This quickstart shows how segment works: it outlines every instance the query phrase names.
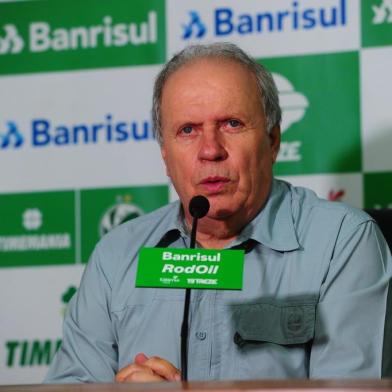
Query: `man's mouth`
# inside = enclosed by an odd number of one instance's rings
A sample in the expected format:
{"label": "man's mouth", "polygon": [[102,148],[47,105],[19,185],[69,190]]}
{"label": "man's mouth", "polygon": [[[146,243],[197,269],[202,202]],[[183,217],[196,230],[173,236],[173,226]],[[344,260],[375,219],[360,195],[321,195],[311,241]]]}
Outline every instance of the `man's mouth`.
{"label": "man's mouth", "polygon": [[222,190],[230,181],[230,179],[226,177],[215,176],[212,176],[205,178],[201,181],[200,180],[200,184],[204,190],[208,192],[210,194],[216,193]]}

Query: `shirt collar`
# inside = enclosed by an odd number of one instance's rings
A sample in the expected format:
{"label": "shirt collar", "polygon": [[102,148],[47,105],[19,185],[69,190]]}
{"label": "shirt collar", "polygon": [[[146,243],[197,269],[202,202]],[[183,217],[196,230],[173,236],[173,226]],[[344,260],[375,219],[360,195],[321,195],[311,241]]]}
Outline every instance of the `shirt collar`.
{"label": "shirt collar", "polygon": [[272,249],[279,251],[290,251],[299,249],[299,245],[293,220],[293,215],[291,205],[291,199],[289,189],[289,185],[285,182],[274,179],[272,185],[271,192],[265,205],[252,221],[245,227],[236,241],[241,242],[249,238],[251,238]]}
{"label": "shirt collar", "polygon": [[[279,251],[290,251],[299,249],[299,245],[293,221],[293,215],[291,205],[291,198],[288,184],[282,181],[274,179],[272,185],[270,194],[265,205],[252,221],[244,228],[237,238],[230,246],[234,246],[251,238],[264,245],[272,249]],[[189,237],[189,234],[184,226],[184,220],[182,208],[180,201],[175,201],[173,211],[177,212],[171,215],[165,227],[166,233],[172,230],[178,230],[183,238]]]}

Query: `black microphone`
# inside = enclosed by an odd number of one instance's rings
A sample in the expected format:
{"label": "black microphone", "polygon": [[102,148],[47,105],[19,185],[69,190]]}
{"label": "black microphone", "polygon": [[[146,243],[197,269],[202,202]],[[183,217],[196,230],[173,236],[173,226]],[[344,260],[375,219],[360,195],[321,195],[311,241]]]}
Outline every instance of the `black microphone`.
{"label": "black microphone", "polygon": [[[183,319],[181,329],[181,377],[182,381],[188,381],[188,362],[187,351],[189,326],[188,325],[191,291],[188,287],[185,293],[185,297]],[[209,202],[207,198],[201,195],[198,195],[193,197],[190,201],[189,206],[189,211],[193,219],[191,235],[190,248],[194,250],[196,242],[196,237],[197,223],[198,219],[202,218],[208,213],[210,206]]]}
{"label": "black microphone", "polygon": [[197,223],[198,219],[202,218],[208,213],[210,206],[208,199],[205,196],[199,195],[193,197],[190,201],[189,206],[189,211],[191,215],[194,219],[192,225],[191,237],[190,248],[193,249],[195,248],[196,236]]}
{"label": "black microphone", "polygon": [[199,195],[193,197],[190,201],[189,206],[189,211],[193,218],[197,218],[199,219],[203,217],[208,213],[210,206],[208,199],[205,196]]}

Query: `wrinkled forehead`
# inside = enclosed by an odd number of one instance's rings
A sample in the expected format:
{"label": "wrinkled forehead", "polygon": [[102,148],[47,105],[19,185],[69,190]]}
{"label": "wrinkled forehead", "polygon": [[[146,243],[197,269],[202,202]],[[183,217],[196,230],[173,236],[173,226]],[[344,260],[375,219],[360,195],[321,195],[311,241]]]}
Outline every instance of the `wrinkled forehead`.
{"label": "wrinkled forehead", "polygon": [[216,56],[209,56],[190,60],[176,67],[167,77],[163,86],[163,91],[166,85],[173,79],[178,79],[178,75],[186,74],[188,78],[192,79],[201,76],[201,79],[208,77],[207,71],[211,71],[223,72],[227,72],[236,77],[240,77],[250,85],[247,87],[253,86],[257,87],[257,80],[253,70],[252,70],[246,65],[235,59]]}
{"label": "wrinkled forehead", "polygon": [[202,58],[188,63],[179,68],[168,77],[163,88],[161,100],[162,108],[162,123],[167,109],[174,110],[185,101],[194,103],[206,100],[211,100],[214,104],[218,101],[231,96],[233,101],[242,101],[243,104],[256,103],[263,112],[258,86],[257,79],[253,72],[244,65],[235,61],[221,58]]}

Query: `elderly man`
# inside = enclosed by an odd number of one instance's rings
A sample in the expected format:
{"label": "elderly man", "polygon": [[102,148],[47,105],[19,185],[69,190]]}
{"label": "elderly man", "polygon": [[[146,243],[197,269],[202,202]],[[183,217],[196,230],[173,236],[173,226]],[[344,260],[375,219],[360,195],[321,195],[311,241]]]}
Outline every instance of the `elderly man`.
{"label": "elderly man", "polygon": [[364,213],[339,203],[332,203],[319,199],[313,192],[273,179],[272,168],[279,150],[281,113],[276,88],[270,74],[232,43],[189,47],[173,57],[160,73],[155,83],[153,115],[159,143],[168,174],[179,196],[179,201],[116,228],[98,244],[87,267],[77,294],[73,299],[64,323],[64,340],[47,377],[46,382],[71,382],[180,380],[180,331],[183,309],[184,289],[135,288],[135,276],[141,247],[166,247],[183,248],[189,246],[190,217],[187,206],[193,195],[201,194],[207,197],[211,206],[207,216],[199,221],[198,247],[209,248],[245,248],[244,282],[242,291],[218,290],[193,290],[190,309],[189,360],[189,380],[284,378],[380,377],[389,371],[385,358],[389,340],[384,327],[392,260],[386,244],[373,220]]}

